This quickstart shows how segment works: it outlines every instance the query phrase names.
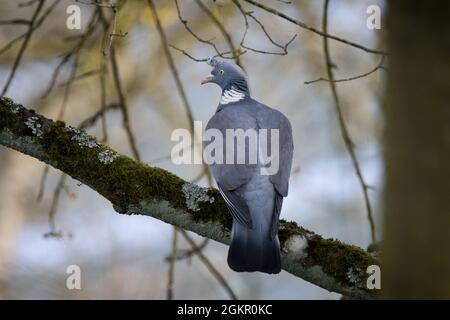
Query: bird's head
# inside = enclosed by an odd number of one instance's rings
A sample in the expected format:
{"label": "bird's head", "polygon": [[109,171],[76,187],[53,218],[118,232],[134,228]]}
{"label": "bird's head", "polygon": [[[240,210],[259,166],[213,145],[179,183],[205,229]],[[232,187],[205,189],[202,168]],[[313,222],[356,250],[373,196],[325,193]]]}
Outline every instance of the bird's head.
{"label": "bird's head", "polygon": [[211,74],[206,76],[201,82],[202,85],[208,83],[214,83],[221,87],[222,90],[226,90],[232,87],[236,88],[243,92],[247,93],[249,92],[246,75],[241,68],[233,63],[217,59],[218,58],[210,58],[207,63],[212,67]]}

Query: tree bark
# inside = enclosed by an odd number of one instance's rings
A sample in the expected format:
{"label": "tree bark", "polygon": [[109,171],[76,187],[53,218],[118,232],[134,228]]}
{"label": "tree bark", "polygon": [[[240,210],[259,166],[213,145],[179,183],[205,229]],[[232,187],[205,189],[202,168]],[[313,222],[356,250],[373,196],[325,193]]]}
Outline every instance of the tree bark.
{"label": "tree bark", "polygon": [[[181,228],[228,245],[230,241],[231,218],[218,191],[213,188],[202,188],[194,184],[189,183],[169,172],[126,157],[99,143],[92,137],[60,121],[55,122],[21,106],[4,97],[0,97],[0,144],[11,148],[40,160],[64,172],[73,178],[87,185],[110,201],[117,212],[123,214],[138,214],[147,215]],[[367,266],[378,263],[373,256],[361,248],[330,239],[326,239],[291,222],[281,220],[279,234],[282,253],[283,270],[328,290],[340,293],[353,298],[373,299],[377,293],[366,288]]]}
{"label": "tree bark", "polygon": [[383,291],[386,298],[403,298],[450,299],[450,18],[450,1],[422,1],[396,0],[388,2],[387,14],[389,65],[384,143],[385,169],[384,212],[385,216],[385,237],[383,263]]}

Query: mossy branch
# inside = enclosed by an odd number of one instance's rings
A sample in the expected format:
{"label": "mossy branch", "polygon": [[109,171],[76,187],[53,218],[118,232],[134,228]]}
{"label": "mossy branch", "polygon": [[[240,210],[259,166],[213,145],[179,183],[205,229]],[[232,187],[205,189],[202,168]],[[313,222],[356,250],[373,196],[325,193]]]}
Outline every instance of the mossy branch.
{"label": "mossy branch", "polygon": [[[230,241],[231,218],[218,191],[213,188],[202,188],[187,182],[175,175],[160,168],[154,167],[119,154],[108,147],[97,142],[95,138],[60,121],[55,122],[17,104],[7,97],[0,97],[0,144],[36,158],[60,170],[93,189],[110,201],[117,212],[123,214],[139,214],[146,215],[228,245]],[[299,226],[295,223],[281,220],[279,236],[282,250],[283,270],[330,291],[337,292],[352,298],[368,299],[376,297],[377,293],[366,288],[367,266],[378,263],[374,257],[361,248],[330,239],[324,239],[320,236]]]}

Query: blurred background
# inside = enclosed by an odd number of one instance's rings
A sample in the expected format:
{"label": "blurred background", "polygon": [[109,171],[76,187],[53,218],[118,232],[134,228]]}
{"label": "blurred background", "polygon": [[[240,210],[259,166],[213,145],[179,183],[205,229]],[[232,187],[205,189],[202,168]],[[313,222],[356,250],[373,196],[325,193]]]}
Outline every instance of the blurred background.
{"label": "blurred background", "polygon": [[[0,146],[0,297],[24,299],[165,299],[167,295],[169,263],[166,259],[172,252],[173,227],[150,217],[118,215],[109,202],[87,187],[68,177],[62,180],[60,172],[51,168],[47,172],[42,162]],[[107,144],[124,154],[133,156],[119,109],[114,107],[119,100],[109,59],[101,53],[110,45],[114,46],[121,82],[126,99],[132,128],[141,160],[172,172],[186,180],[194,180],[203,170],[201,165],[174,165],[168,156],[175,143],[169,140],[175,128],[189,128],[189,121],[165,55],[152,13],[146,1],[120,1],[116,16],[109,7],[102,8],[106,19],[116,22],[116,36],[109,42],[98,20],[90,30],[89,24],[98,6],[68,0],[54,1],[46,0],[38,18],[49,12],[33,34],[6,95],[52,119],[61,119],[76,126],[100,110],[102,104],[108,106],[103,123],[100,118],[86,130],[101,140],[107,128]],[[289,196],[285,200],[281,217],[290,220],[327,238],[335,238],[366,249],[371,242],[370,228],[361,189],[341,135],[336,111],[328,82],[303,83],[326,75],[321,37],[241,1],[242,6],[253,13],[263,23],[272,38],[283,45],[296,35],[286,55],[261,54],[249,50],[239,58],[247,73],[254,98],[283,112],[292,122],[295,149]],[[366,182],[375,189],[370,191],[378,239],[381,234],[380,197],[383,179],[380,137],[383,126],[381,111],[384,71],[380,70],[366,77],[337,85],[341,104]],[[226,281],[239,299],[339,299],[340,295],[331,293],[283,271],[277,276],[235,273],[226,266],[227,247],[210,240],[202,251]],[[366,7],[376,4],[383,8],[383,1],[340,0],[331,2],[329,16],[329,32],[373,48],[382,46],[382,30],[368,30]],[[195,120],[207,121],[214,113],[220,97],[220,89],[214,85],[200,86],[200,81],[211,69],[205,62],[196,62],[174,49],[169,48]],[[173,299],[229,299],[230,295],[196,255],[175,262],[174,271]],[[212,47],[195,39],[180,21],[174,1],[155,0],[155,5],[169,44],[181,48],[196,58],[206,58],[217,54]],[[331,40],[330,49],[337,79],[362,74],[374,68],[381,58]],[[178,0],[179,8],[189,27],[202,38],[213,41],[221,51],[229,51],[228,44],[221,31],[204,9],[194,0]],[[243,16],[230,0],[202,0],[202,4],[224,26],[237,48],[245,28]],[[323,1],[294,0],[290,3],[269,0],[261,2],[320,29]],[[36,9],[36,2],[1,0],[0,5],[0,21],[31,18]],[[251,19],[245,44],[263,51],[284,52],[271,43],[256,23]],[[6,83],[24,38],[0,53],[0,89]],[[0,24],[0,49],[27,31],[28,25]],[[66,267],[74,264],[81,266],[82,290],[66,290]],[[66,27],[67,7],[74,3],[81,8],[81,30],[70,30]],[[179,236],[178,251],[191,247]],[[57,68],[59,72],[51,91],[45,96]],[[54,213],[54,229],[49,224],[49,212]],[[204,176],[197,184],[208,186],[208,180]],[[203,238],[190,234],[198,244]],[[64,57],[73,52],[63,65]]]}

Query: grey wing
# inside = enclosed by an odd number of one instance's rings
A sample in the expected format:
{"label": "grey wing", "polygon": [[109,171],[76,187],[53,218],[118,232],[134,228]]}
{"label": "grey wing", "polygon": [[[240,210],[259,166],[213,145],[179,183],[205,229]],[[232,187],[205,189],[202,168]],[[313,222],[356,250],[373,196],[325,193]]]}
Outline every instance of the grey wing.
{"label": "grey wing", "polygon": [[[220,192],[225,201],[231,215],[237,222],[248,228],[252,228],[252,219],[247,205],[244,200],[235,190],[249,181],[254,173],[253,169],[255,165],[240,164],[210,163],[209,166],[217,183]],[[239,109],[232,113],[228,113],[224,110],[220,114],[216,114],[208,123],[206,130],[211,129],[216,129],[221,132],[223,139],[223,162],[226,158],[226,143],[225,139],[226,135],[226,129],[240,128],[247,129],[250,127],[256,127],[256,121],[246,114],[239,114]],[[205,147],[212,142],[204,141]],[[237,146],[235,145],[234,155],[237,153]]]}
{"label": "grey wing", "polygon": [[284,197],[288,196],[289,179],[291,171],[293,155],[293,143],[292,130],[291,125],[289,121],[284,115],[280,114],[280,126],[279,161],[279,170],[277,174],[273,175],[270,179],[275,186],[278,192]]}
{"label": "grey wing", "polygon": [[[279,111],[267,107],[262,109],[260,114],[258,116],[258,122],[261,128],[274,129],[279,129],[279,148],[278,157],[279,167],[277,172],[269,177],[270,180],[275,188],[275,199],[270,234],[271,239],[275,239],[278,233],[279,219],[283,202],[283,198],[288,195],[289,179],[292,165],[293,151],[293,141],[291,124],[287,118]],[[270,146],[272,157],[273,153],[272,146]],[[271,142],[269,138],[267,142]]]}
{"label": "grey wing", "polygon": [[274,211],[272,217],[271,231],[270,234],[271,239],[275,239],[278,233],[279,219],[281,211],[283,200],[283,196],[276,192],[274,206]]}
{"label": "grey wing", "polygon": [[[267,107],[258,117],[258,123],[261,123],[261,128],[275,129],[279,129],[279,144],[278,161],[279,167],[277,172],[270,176],[270,180],[274,185],[277,191],[281,196],[286,197],[288,194],[290,171],[291,172],[294,145],[293,147],[292,127],[289,121],[281,112]],[[267,142],[271,142],[269,138]]]}
{"label": "grey wing", "polygon": [[242,225],[248,228],[252,228],[252,221],[249,209],[244,199],[240,196],[234,191],[228,191],[223,188],[218,184],[219,191],[224,199],[228,209],[234,220],[235,220]]}

